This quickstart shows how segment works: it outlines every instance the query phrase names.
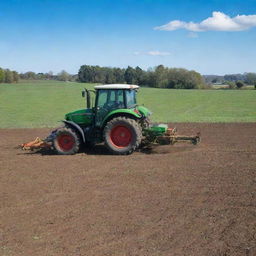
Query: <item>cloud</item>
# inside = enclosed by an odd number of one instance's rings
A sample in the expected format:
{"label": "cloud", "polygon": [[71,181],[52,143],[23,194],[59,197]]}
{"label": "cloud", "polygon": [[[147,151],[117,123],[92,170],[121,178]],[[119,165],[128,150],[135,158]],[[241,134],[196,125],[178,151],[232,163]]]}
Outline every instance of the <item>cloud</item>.
{"label": "cloud", "polygon": [[150,51],[146,53],[148,54],[146,55],[157,56],[167,56],[171,54],[168,52],[153,51]]}
{"label": "cloud", "polygon": [[170,55],[170,52],[165,52],[157,51],[156,49],[156,51],[140,52],[134,52],[134,55],[142,55],[157,56],[166,56]]}
{"label": "cloud", "polygon": [[214,31],[241,31],[249,29],[256,26],[256,15],[238,15],[232,18],[224,13],[216,11],[212,13],[212,17],[210,17],[204,20],[199,23],[190,22],[186,22],[178,20],[174,20],[164,25],[153,28],[156,30],[172,31],[180,29],[185,29],[189,31],[195,32]]}

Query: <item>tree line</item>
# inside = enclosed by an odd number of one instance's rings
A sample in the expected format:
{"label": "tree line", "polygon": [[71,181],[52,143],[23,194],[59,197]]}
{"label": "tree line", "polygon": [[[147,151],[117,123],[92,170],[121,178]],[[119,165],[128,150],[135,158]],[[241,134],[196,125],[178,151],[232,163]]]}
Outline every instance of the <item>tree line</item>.
{"label": "tree line", "polygon": [[20,79],[29,80],[45,80],[72,81],[107,84],[118,83],[137,84],[141,86],[146,86],[160,88],[190,89],[203,88],[211,88],[211,84],[221,84],[228,85],[228,88],[240,88],[246,85],[254,85],[256,90],[256,73],[232,74],[227,74],[223,76],[215,75],[206,75],[202,76],[200,73],[182,68],[169,68],[162,65],[159,65],[153,68],[150,68],[146,71],[142,69],[138,66],[135,68],[129,66],[126,68],[119,68],[105,67],[86,65],[82,65],[79,70],[78,74],[73,75],[63,70],[55,75],[50,71],[46,73],[37,73],[30,71],[24,73],[20,73],[7,69],[0,68],[0,83],[17,83]]}
{"label": "tree line", "polygon": [[19,73],[16,71],[12,71],[8,69],[6,69],[0,68],[0,83],[17,83],[20,79],[29,80],[49,80],[68,81],[77,81],[77,75],[72,75],[67,72],[63,70],[59,73],[55,76],[52,71],[50,71],[46,73],[37,73],[30,71],[23,73]]}
{"label": "tree line", "polygon": [[205,84],[204,80],[200,73],[195,71],[191,71],[181,68],[169,68],[162,65],[150,69],[146,71],[137,66],[136,68],[128,66],[126,69],[106,67],[84,65],[80,67],[78,74],[78,79],[80,82],[97,83],[107,84],[118,83],[137,84],[143,86],[143,85],[151,87],[162,88],[189,89],[204,88]]}
{"label": "tree line", "polygon": [[19,75],[20,79],[29,80],[50,80],[67,81],[76,81],[77,79],[77,75],[72,75],[67,72],[64,70],[63,70],[56,75],[54,75],[52,71],[50,71],[46,73],[37,73],[30,71],[24,73],[20,73]]}
{"label": "tree line", "polygon": [[240,74],[227,74],[223,76],[211,75],[204,75],[204,80],[205,78],[206,83],[213,84],[217,83],[222,84],[236,84],[237,82],[241,82],[245,84],[252,85],[256,85],[256,73],[250,72],[246,73]]}
{"label": "tree line", "polygon": [[19,76],[18,72],[9,70],[10,69],[4,69],[0,68],[0,83],[17,83],[19,80]]}

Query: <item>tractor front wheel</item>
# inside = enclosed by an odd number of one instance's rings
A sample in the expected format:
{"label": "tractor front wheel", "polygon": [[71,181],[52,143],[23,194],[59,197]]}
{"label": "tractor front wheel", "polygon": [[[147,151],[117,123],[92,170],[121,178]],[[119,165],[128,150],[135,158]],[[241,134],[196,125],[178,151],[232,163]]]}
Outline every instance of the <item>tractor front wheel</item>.
{"label": "tractor front wheel", "polygon": [[65,127],[57,130],[55,134],[55,139],[54,137],[53,143],[54,147],[58,154],[65,155],[71,155],[76,153],[80,150],[79,149],[81,143],[80,141],[80,137],[73,129],[66,127]]}
{"label": "tractor front wheel", "polygon": [[126,117],[116,117],[107,123],[107,125],[105,126],[103,134],[104,134],[104,139],[106,147],[110,150],[113,154],[124,155],[130,154],[139,147],[142,139],[142,133],[140,125],[134,120]]}

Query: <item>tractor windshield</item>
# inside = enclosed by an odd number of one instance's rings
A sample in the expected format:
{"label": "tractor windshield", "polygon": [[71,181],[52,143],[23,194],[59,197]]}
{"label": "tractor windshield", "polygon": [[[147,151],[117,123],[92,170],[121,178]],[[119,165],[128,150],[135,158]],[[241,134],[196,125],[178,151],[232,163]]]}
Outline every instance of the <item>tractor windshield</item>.
{"label": "tractor windshield", "polygon": [[134,90],[126,90],[126,96],[127,108],[132,108],[136,106],[136,91]]}

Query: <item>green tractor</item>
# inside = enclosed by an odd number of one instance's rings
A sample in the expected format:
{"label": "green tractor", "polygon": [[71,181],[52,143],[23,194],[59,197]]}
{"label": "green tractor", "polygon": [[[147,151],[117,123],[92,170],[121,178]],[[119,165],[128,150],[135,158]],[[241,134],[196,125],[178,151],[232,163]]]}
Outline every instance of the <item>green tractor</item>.
{"label": "green tractor", "polygon": [[[54,133],[53,140],[54,147],[59,154],[73,154],[77,153],[81,145],[92,145],[103,142],[110,151],[115,154],[130,154],[140,146],[142,139],[142,131],[148,124],[148,118],[150,114],[149,110],[142,106],[138,106],[136,100],[136,91],[140,87],[136,85],[118,84],[98,85],[94,87],[95,91],[84,89],[82,94],[86,99],[86,109],[79,110],[66,114],[64,122],[65,127],[57,129]],[[95,94],[95,103],[92,102],[92,93]]]}
{"label": "green tractor", "polygon": [[[86,98],[86,108],[65,114],[64,126],[55,130],[44,140],[36,139],[33,143],[22,144],[23,149],[30,149],[48,147],[55,149],[58,154],[69,155],[77,153],[82,146],[90,146],[104,142],[109,151],[114,154],[123,155],[130,154],[140,147],[155,144],[174,144],[175,142],[188,140],[196,145],[200,140],[199,135],[195,136],[184,136],[176,135],[176,129],[171,129],[166,125],[154,125],[150,124],[149,117],[151,113],[146,107],[137,105],[136,94],[139,86],[135,85],[121,84],[111,84],[107,85],[100,85],[94,86],[95,90],[90,90],[84,89],[82,96]],[[95,97],[95,103],[91,100]]]}

